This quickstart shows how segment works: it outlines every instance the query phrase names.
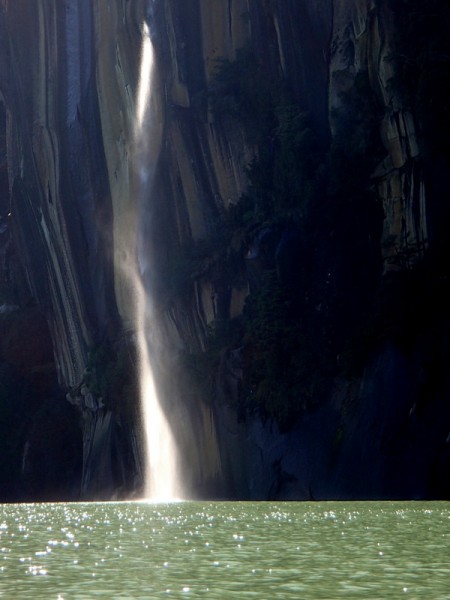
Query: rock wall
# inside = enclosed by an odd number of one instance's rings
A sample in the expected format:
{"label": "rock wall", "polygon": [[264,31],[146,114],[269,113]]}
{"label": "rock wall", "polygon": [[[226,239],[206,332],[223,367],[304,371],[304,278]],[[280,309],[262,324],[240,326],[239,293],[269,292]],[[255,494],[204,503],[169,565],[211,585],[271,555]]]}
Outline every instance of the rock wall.
{"label": "rock wall", "polygon": [[[78,397],[77,405],[88,415],[83,428],[84,444],[97,435],[98,423],[107,418],[101,402],[91,395],[89,404],[84,395],[77,393],[85,376],[89,349],[113,332],[119,337],[121,326],[115,302],[113,264],[111,259],[112,241],[112,208],[101,129],[99,103],[95,86],[96,60],[96,38],[92,7],[87,2],[51,3],[37,2],[32,5],[18,3],[3,3],[1,10],[2,42],[2,74],[1,93],[6,111],[10,221],[15,247],[25,274],[31,300],[39,305],[49,325],[58,377],[62,390]],[[97,468],[89,464],[89,453],[84,453],[84,476]],[[112,453],[108,437],[104,444],[104,454]],[[85,496],[90,496],[89,486],[83,482]],[[119,485],[110,481],[107,488]]]}
{"label": "rock wall", "polygon": [[379,101],[382,117],[380,124],[380,136],[386,151],[386,155],[374,173],[385,216],[381,244],[386,271],[409,266],[422,256],[428,245],[426,188],[420,162],[420,153],[417,137],[417,122],[393,86],[395,75],[392,57],[396,51],[394,16],[387,2],[355,2],[334,2],[333,35],[331,45],[329,98],[330,114],[339,109],[342,95],[353,86],[358,73],[368,72],[371,87]]}
{"label": "rock wall", "polygon": [[[281,80],[296,103],[309,114],[322,140],[336,137],[348,97],[364,73],[379,110],[380,161],[371,176],[384,216],[379,248],[385,274],[410,268],[422,259],[429,245],[430,193],[418,141],[418,119],[393,88],[396,31],[390,2],[367,0],[289,0],[274,2],[267,0],[135,0],[85,0],[49,1],[1,0],[0,7],[0,244],[4,272],[14,265],[17,304],[35,303],[48,322],[59,386],[81,416],[83,442],[82,497],[109,497],[136,491],[142,482],[139,435],[132,388],[113,390],[114,403],[99,383],[101,366],[93,357],[98,347],[113,347],[116,372],[121,350],[133,343],[134,301],[128,266],[140,255],[145,288],[152,295],[158,320],[159,384],[183,451],[188,485],[193,493],[255,497],[319,497],[389,494],[392,486],[377,476],[378,487],[354,488],[344,470],[357,471],[364,466],[351,466],[362,438],[384,409],[348,415],[348,406],[373,406],[390,386],[402,385],[415,360],[402,358],[386,345],[370,363],[358,385],[339,382],[321,411],[299,422],[289,435],[280,434],[276,425],[263,425],[259,419],[240,422],[230,398],[235,392],[219,392],[222,402],[202,398],[180,365],[180,356],[203,352],[207,346],[209,328],[215,319],[241,315],[250,285],[224,285],[223,279],[207,280],[200,271],[185,277],[182,272],[186,251],[216,231],[228,208],[237,205],[249,183],[247,168],[258,152],[257,144],[240,121],[214,112],[210,102],[218,67],[226,61],[234,62],[243,48],[253,53],[267,79]],[[154,51],[151,105],[156,120],[151,140],[145,142],[146,169],[152,183],[138,195],[136,166],[136,116],[142,77],[142,48],[147,27]],[[409,400],[397,406],[389,423],[400,423],[413,408],[415,393],[401,392]],[[240,360],[228,373],[228,388],[240,385]],[[366,461],[382,470],[386,460],[372,457]],[[323,443],[316,447],[312,431],[323,436]],[[9,260],[11,243],[19,259]],[[423,474],[429,469],[430,457],[424,459]],[[171,289],[167,281],[181,271]],[[127,370],[136,368],[132,357]],[[428,493],[424,483],[418,493]]]}

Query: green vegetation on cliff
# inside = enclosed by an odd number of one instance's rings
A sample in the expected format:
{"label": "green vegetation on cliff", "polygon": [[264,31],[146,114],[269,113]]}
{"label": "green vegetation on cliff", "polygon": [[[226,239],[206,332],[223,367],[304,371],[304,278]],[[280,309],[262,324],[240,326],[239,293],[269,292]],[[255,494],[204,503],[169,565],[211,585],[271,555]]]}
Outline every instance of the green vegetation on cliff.
{"label": "green vegetation on cliff", "polygon": [[[316,122],[282,77],[266,67],[262,58],[246,47],[236,53],[236,60],[220,59],[210,85],[202,99],[220,128],[243,131],[255,154],[247,166],[248,188],[237,202],[208,213],[209,234],[202,240],[185,242],[167,258],[161,270],[165,306],[187,305],[199,290],[211,289],[216,315],[203,341],[194,340],[183,356],[188,369],[206,397],[215,398],[230,360],[229,371],[239,372],[239,391],[226,397],[235,401],[240,416],[254,414],[277,421],[283,427],[288,427],[301,413],[322,402],[339,376],[357,378],[384,343],[391,342],[407,349],[421,333],[419,281],[433,289],[440,287],[429,265],[435,260],[447,208],[427,223],[434,236],[434,255],[406,274],[401,272],[413,265],[402,249],[398,255],[398,272],[384,276],[380,243],[384,216],[374,174],[388,153],[379,134],[386,108],[375,92],[374,72],[359,71],[339,100],[339,108],[329,115],[333,133],[324,134],[325,124]],[[396,73],[391,83],[396,99],[420,121],[421,156],[414,159],[429,179],[433,177],[430,160],[425,157],[438,154],[441,158],[438,123],[448,111],[448,97],[437,93],[447,74],[449,59],[446,17],[438,24],[439,14],[448,14],[441,0],[433,0],[429,7],[418,1],[388,0],[383,9],[390,6],[397,21],[396,52],[390,57]],[[230,319],[232,291],[245,288],[249,291],[242,314]],[[415,294],[409,311],[403,309],[408,293]],[[433,202],[431,193],[427,201],[430,208]],[[431,311],[431,296],[426,303]]]}
{"label": "green vegetation on cliff", "polygon": [[[208,395],[214,396],[217,375],[230,350],[239,349],[243,371],[237,403],[240,415],[255,413],[264,418],[273,418],[283,427],[288,427],[299,413],[320,401],[337,371],[337,354],[362,319],[380,269],[380,258],[376,248],[383,216],[372,190],[370,174],[381,154],[378,130],[379,111],[366,74],[361,73],[344,99],[342,113],[334,116],[339,125],[332,143],[318,134],[319,129],[281,81],[269,79],[250,51],[242,50],[234,62],[220,60],[209,95],[211,109],[217,119],[238,121],[256,148],[255,156],[248,166],[248,188],[237,204],[230,205],[211,229],[210,237],[183,250],[167,279],[175,283],[173,292],[180,295],[197,279],[203,279],[222,289],[231,289],[246,280],[250,290],[242,315],[231,322],[225,312],[211,325],[206,352],[186,360]],[[352,291],[351,280],[359,285],[358,294]]]}

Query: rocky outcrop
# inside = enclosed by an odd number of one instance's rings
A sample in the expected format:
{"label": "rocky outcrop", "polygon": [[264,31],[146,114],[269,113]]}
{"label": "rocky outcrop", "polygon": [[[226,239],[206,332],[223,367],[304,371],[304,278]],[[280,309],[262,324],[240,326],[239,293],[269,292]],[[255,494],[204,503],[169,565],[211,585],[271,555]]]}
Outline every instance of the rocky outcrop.
{"label": "rocky outcrop", "polygon": [[396,37],[394,16],[387,2],[355,2],[334,2],[334,22],[331,46],[329,99],[331,114],[339,112],[343,95],[352,87],[358,74],[363,72],[368,74],[371,87],[377,97],[382,117],[380,124],[380,136],[387,154],[374,173],[378,194],[382,201],[385,216],[381,244],[386,271],[409,267],[422,256],[428,245],[426,190],[420,159],[420,153],[417,137],[417,122],[396,91],[393,83],[395,76],[392,58],[396,50]]}
{"label": "rocky outcrop", "polygon": [[[120,323],[117,313],[111,256],[112,234],[112,208],[101,132],[99,106],[94,81],[96,68],[95,27],[91,8],[86,2],[53,3],[49,5],[39,2],[30,5],[3,3],[1,10],[2,44],[2,72],[1,95],[6,114],[7,140],[9,226],[13,233],[15,249],[25,272],[29,298],[40,306],[48,322],[60,385],[66,390],[78,387],[83,379],[90,349],[113,330],[120,336]],[[86,439],[93,436],[89,418],[83,432]],[[88,470],[89,456],[85,454],[84,473]],[[113,449],[105,445],[105,453],[111,453]]]}
{"label": "rocky outcrop", "polygon": [[[346,304],[349,294],[338,287],[354,285],[344,263],[360,249],[345,248],[345,240],[356,240],[382,258],[384,276],[420,265],[436,233],[436,191],[419,142],[420,118],[394,85],[397,23],[391,1],[345,0],[220,0],[55,1],[3,0],[0,6],[0,254],[3,280],[0,286],[2,313],[29,305],[48,326],[61,400],[66,397],[80,416],[83,444],[74,433],[73,449],[82,454],[81,497],[118,497],[139,491],[142,474],[134,376],[137,364],[132,351],[136,300],[131,274],[140,271],[145,292],[152,298],[160,390],[183,452],[187,484],[193,494],[302,498],[443,493],[424,482],[431,470],[446,461],[442,430],[422,454],[416,449],[425,436],[413,424],[421,383],[410,371],[426,372],[423,344],[443,357],[446,342],[414,342],[407,352],[383,338],[352,384],[340,376],[316,412],[299,417],[289,433],[280,431],[277,424],[240,414],[238,398],[247,359],[244,344],[227,347],[214,362],[215,399],[208,396],[185,363],[207,355],[212,324],[241,316],[249,291],[261,284],[260,245],[266,231],[275,249],[273,262],[283,282],[293,283],[296,310],[307,307],[321,332],[347,327],[332,305]],[[310,179],[324,179],[328,163],[323,148],[334,144],[355,106],[364,114],[361,97],[371,96],[370,135],[377,137],[377,149],[361,146],[360,155],[374,154],[367,188],[382,208],[382,225],[356,229],[364,207],[342,216],[343,223],[329,228],[325,202],[315,209],[324,216],[313,220],[240,231],[229,245],[234,253],[248,251],[245,281],[228,278],[218,247],[230,215],[252,183],[250,166],[265,153],[270,166],[282,127],[276,122],[263,144],[258,137],[263,127],[253,128],[214,99],[220,68],[254,56],[260,78],[279,87],[279,107],[294,105],[309,118],[323,156]],[[21,441],[28,480],[34,482],[31,446],[41,451],[37,417],[28,439]],[[424,430],[442,408],[446,383],[422,412]],[[417,487],[404,464],[420,457],[423,466]],[[1,349],[4,361],[17,361],[21,351],[11,345]],[[151,127],[139,131],[141,109],[151,114]],[[308,264],[295,264],[307,245],[313,256]],[[372,483],[363,478],[364,464],[374,467]],[[396,487],[395,473],[407,472],[405,485]],[[391,449],[395,456],[396,470],[386,474]],[[325,197],[333,183],[316,186]],[[364,444],[375,430],[374,448]],[[413,450],[399,451],[400,439]],[[310,399],[299,398],[299,406],[310,406]],[[381,276],[370,266],[367,278]],[[320,151],[306,145],[310,155]]]}

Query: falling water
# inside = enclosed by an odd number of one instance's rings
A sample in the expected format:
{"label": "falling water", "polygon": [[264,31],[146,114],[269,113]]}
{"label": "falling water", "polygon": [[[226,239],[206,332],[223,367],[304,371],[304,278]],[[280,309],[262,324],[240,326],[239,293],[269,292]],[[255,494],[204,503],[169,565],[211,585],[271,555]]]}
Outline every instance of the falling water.
{"label": "falling water", "polygon": [[[154,500],[172,500],[180,497],[180,486],[177,465],[177,449],[169,422],[161,407],[156,390],[149,349],[149,337],[152,333],[152,313],[150,299],[143,283],[143,278],[148,260],[144,249],[138,245],[138,264],[134,284],[136,295],[136,325],[139,361],[140,393],[143,423],[145,432],[145,479],[144,498]],[[142,26],[142,41],[135,121],[134,143],[135,149],[134,162],[136,182],[137,206],[141,207],[148,200],[152,190],[153,177],[160,141],[160,125],[153,98],[157,84],[153,54],[153,46],[147,24]]]}

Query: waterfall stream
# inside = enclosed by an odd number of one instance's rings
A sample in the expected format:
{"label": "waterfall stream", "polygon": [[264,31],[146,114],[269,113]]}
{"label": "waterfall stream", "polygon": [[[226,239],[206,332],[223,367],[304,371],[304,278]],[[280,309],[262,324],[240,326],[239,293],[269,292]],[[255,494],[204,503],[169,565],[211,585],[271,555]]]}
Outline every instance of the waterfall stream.
{"label": "waterfall stream", "polygon": [[156,97],[159,83],[153,58],[153,47],[148,25],[144,23],[142,27],[142,42],[135,119],[134,144],[135,149],[134,158],[135,192],[137,196],[137,259],[136,275],[133,279],[136,297],[135,310],[135,320],[139,360],[140,396],[145,442],[145,480],[144,495],[145,499],[163,501],[173,500],[181,496],[176,445],[170,424],[161,406],[156,389],[150,349],[155,333],[150,294],[144,283],[146,271],[151,265],[144,241],[145,237],[145,221],[139,211],[145,210],[146,204],[151,201],[154,173],[160,146],[162,128],[158,112]]}

